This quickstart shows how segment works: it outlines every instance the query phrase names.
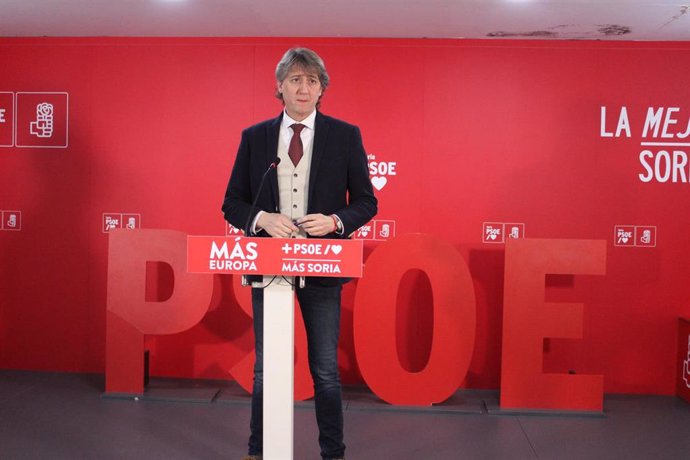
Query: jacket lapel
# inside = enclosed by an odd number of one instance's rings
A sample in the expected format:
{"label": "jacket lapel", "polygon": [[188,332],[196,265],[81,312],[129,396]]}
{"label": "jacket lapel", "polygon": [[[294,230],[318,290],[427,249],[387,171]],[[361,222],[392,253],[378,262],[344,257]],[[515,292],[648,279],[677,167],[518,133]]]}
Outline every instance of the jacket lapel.
{"label": "jacket lapel", "polygon": [[[267,150],[265,160],[265,168],[268,169],[270,165],[277,157],[278,149],[279,131],[282,119],[282,111],[280,115],[267,125]],[[275,207],[275,213],[280,209],[277,173],[270,173],[268,178],[272,194],[276,208]]]}
{"label": "jacket lapel", "polygon": [[307,204],[308,212],[310,208],[315,187],[316,179],[319,172],[319,166],[325,152],[329,126],[321,113],[317,111],[315,122],[315,128],[312,154],[309,177],[309,191]]}

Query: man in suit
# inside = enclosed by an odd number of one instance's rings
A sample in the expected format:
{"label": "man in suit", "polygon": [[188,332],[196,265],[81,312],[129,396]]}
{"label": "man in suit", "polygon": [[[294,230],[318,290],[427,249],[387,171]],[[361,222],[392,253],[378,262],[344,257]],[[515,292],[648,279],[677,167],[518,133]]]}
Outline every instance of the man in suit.
{"label": "man in suit", "polygon": [[[244,130],[225,196],[222,208],[226,220],[237,228],[245,229],[251,235],[270,237],[346,238],[374,217],[377,211],[377,203],[369,177],[366,153],[357,127],[318,112],[321,98],[330,81],[322,59],[310,49],[294,48],[287,51],[276,67],[277,95],[285,108],[277,118],[262,122]],[[342,284],[348,280],[338,278],[308,277],[303,288],[295,288],[307,332],[309,368],[314,382],[316,414],[321,455],[324,460],[344,458],[342,396],[337,362]],[[263,397],[263,289],[253,287],[252,294],[256,355],[250,427],[249,452],[245,460],[258,460],[262,457]],[[261,180],[268,170],[265,186],[259,191]]]}

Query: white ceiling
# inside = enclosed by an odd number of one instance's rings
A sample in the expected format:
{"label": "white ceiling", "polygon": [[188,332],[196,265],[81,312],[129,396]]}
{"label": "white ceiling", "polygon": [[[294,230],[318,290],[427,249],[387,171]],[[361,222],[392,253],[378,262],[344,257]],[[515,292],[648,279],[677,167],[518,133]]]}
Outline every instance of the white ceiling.
{"label": "white ceiling", "polygon": [[0,0],[0,37],[24,36],[155,36],[300,37],[488,38],[588,39],[603,40],[690,40],[690,0],[679,1],[665,0],[484,0],[162,0]]}

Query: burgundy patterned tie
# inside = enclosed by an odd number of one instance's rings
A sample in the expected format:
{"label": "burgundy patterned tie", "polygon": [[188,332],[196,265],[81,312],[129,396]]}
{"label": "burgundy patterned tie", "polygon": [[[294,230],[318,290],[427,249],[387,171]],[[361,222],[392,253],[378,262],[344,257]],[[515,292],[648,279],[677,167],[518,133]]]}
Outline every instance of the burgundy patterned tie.
{"label": "burgundy patterned tie", "polygon": [[294,133],[289,144],[288,155],[292,162],[295,167],[298,164],[303,155],[303,146],[300,134],[305,125],[296,123],[289,126],[293,129]]}

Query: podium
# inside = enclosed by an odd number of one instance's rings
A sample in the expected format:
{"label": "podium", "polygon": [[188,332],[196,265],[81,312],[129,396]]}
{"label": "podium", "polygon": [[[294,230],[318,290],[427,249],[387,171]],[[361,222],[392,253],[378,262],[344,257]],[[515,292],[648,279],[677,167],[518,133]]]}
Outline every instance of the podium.
{"label": "podium", "polygon": [[358,278],[362,276],[363,241],[359,240],[298,239],[235,237],[187,236],[187,271],[191,273],[210,273],[244,275],[263,275],[264,282],[252,283],[264,287],[264,311],[263,456],[265,460],[293,460],[294,405],[294,288],[307,276]]}

